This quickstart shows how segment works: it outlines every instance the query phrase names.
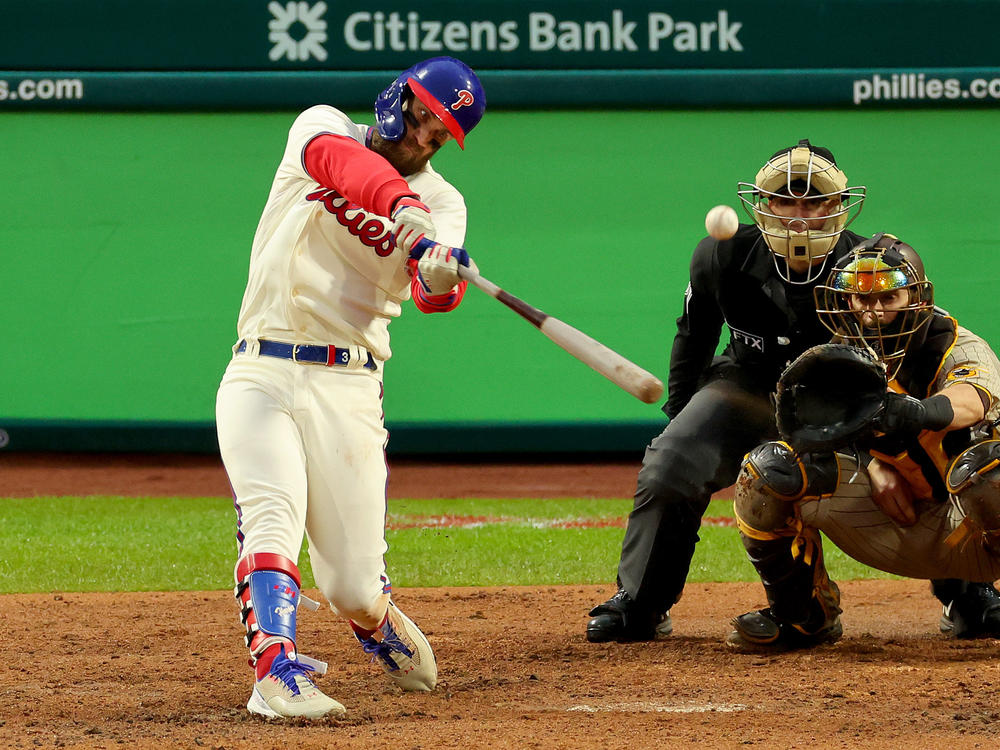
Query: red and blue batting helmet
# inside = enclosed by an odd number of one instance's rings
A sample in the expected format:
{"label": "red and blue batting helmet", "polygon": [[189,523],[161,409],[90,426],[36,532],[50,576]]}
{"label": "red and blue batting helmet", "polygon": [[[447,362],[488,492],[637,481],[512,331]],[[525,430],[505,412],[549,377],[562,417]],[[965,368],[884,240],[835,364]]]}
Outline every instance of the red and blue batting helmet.
{"label": "red and blue batting helmet", "polygon": [[392,141],[399,141],[407,131],[402,108],[406,92],[410,91],[439,118],[463,149],[465,136],[480,121],[486,106],[485,92],[477,76],[466,64],[452,57],[442,56],[423,61],[402,72],[391,85],[379,94],[375,102],[375,118],[378,131],[383,138]]}

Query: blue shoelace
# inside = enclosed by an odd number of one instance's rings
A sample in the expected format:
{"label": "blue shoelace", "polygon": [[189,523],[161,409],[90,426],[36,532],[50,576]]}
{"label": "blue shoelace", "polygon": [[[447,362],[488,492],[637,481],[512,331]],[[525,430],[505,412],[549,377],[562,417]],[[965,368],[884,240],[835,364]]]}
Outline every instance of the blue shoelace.
{"label": "blue shoelace", "polygon": [[360,641],[365,652],[372,655],[372,660],[379,658],[393,671],[398,670],[400,666],[392,659],[391,652],[398,652],[412,659],[413,653],[387,623],[384,632],[384,639],[380,642],[371,637]]}
{"label": "blue shoelace", "polygon": [[282,652],[272,663],[269,673],[273,675],[284,683],[291,691],[294,695],[299,695],[300,693],[295,677],[301,675],[312,684],[309,673],[315,670],[314,668],[293,660],[286,658]]}

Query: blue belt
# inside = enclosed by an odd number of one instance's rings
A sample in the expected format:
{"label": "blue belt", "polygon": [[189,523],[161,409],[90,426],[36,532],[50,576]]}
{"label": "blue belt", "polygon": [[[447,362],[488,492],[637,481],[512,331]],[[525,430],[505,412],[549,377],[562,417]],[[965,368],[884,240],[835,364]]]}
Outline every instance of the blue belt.
{"label": "blue belt", "polygon": [[[315,364],[327,366],[348,366],[351,361],[351,353],[349,349],[332,346],[316,345],[302,345],[261,339],[259,343],[259,355],[287,359],[304,364]],[[375,361],[369,351],[364,367],[373,371],[377,369]],[[241,340],[236,351],[240,353],[245,352],[247,345],[245,340]]]}

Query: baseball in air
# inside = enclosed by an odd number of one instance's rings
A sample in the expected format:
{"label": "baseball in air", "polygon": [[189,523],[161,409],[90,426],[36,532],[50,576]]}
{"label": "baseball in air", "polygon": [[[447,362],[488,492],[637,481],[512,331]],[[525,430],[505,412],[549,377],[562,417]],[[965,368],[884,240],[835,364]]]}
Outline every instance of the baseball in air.
{"label": "baseball in air", "polygon": [[739,224],[736,212],[733,208],[727,205],[717,205],[710,210],[706,216],[705,223],[706,229],[711,237],[720,240],[725,240],[730,238],[736,233]]}

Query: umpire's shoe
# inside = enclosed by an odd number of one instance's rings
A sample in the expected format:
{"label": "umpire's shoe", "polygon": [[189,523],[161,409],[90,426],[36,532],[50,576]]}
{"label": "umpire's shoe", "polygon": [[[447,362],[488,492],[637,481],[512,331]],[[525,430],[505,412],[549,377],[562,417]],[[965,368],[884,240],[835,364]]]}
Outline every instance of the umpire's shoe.
{"label": "umpire's shoe", "polygon": [[278,655],[274,657],[268,672],[257,682],[246,708],[252,713],[269,718],[295,718],[316,719],[324,717],[340,718],[347,712],[343,705],[322,693],[312,681],[309,674],[314,669],[293,658],[288,658],[283,645]]}
{"label": "umpire's shoe", "polygon": [[596,606],[588,613],[592,617],[587,626],[587,640],[591,642],[601,642],[616,641],[620,642],[651,641],[658,637],[671,635],[672,625],[669,612],[656,613],[640,608],[624,589],[620,589],[613,597],[602,604]]}
{"label": "umpire's shoe", "polygon": [[839,616],[825,622],[816,630],[808,630],[801,626],[779,621],[768,608],[740,615],[731,621],[734,631],[728,636],[726,644],[738,650],[755,652],[766,651],[784,651],[808,648],[837,641],[842,637],[843,631]]}
{"label": "umpire's shoe", "polygon": [[962,639],[981,638],[1000,638],[1000,594],[992,584],[984,583],[965,583],[960,593],[944,606],[940,622],[940,632]]}
{"label": "umpire's shoe", "polygon": [[384,623],[367,639],[355,633],[365,652],[371,654],[373,662],[379,659],[387,675],[404,691],[432,691],[437,684],[437,670],[436,661],[430,644],[417,626],[390,601]]}

